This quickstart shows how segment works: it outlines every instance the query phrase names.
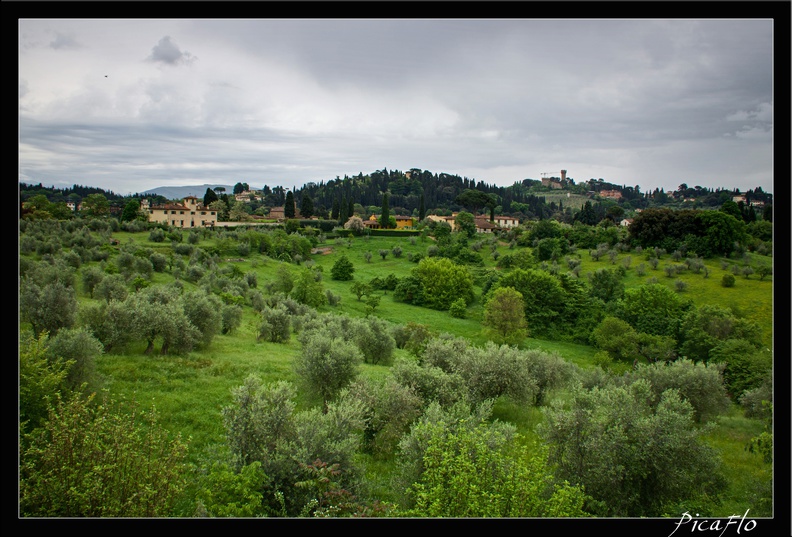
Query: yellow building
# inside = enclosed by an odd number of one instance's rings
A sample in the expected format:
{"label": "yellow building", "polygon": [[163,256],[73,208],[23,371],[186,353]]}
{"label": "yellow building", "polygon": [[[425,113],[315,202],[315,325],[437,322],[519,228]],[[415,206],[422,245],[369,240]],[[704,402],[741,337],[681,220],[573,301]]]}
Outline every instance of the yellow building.
{"label": "yellow building", "polygon": [[147,209],[149,222],[157,222],[180,228],[211,227],[217,223],[217,212],[203,206],[195,196],[188,196],[183,199],[182,203],[173,202],[157,206],[152,206]]}

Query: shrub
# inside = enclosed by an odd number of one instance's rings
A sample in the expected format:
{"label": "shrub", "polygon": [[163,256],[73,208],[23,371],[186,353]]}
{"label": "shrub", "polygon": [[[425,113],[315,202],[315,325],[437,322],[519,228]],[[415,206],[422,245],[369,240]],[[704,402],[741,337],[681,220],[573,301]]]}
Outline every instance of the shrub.
{"label": "shrub", "polygon": [[735,283],[735,279],[734,275],[728,273],[723,275],[721,282],[722,286],[727,288],[734,287]]}
{"label": "shrub", "polygon": [[463,298],[459,298],[451,303],[449,310],[450,315],[455,318],[465,318],[467,311],[467,304]]}
{"label": "shrub", "polygon": [[331,270],[331,276],[333,280],[347,281],[353,279],[353,274],[355,270],[354,266],[349,259],[345,255],[341,255],[334,264]]}

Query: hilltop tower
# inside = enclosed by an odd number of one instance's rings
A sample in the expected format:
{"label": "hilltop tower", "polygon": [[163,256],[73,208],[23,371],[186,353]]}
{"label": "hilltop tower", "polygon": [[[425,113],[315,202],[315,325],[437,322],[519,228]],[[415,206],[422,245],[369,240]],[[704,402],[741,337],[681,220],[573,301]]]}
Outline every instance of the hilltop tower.
{"label": "hilltop tower", "polygon": [[561,176],[561,180],[563,183],[566,179],[566,176],[567,170],[563,169],[561,171],[560,169]]}

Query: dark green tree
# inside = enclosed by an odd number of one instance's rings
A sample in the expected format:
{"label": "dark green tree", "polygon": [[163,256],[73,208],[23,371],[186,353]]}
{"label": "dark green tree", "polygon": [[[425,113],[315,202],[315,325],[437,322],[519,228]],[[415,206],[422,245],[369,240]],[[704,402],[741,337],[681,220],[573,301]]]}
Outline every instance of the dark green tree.
{"label": "dark green tree", "polygon": [[586,201],[583,207],[580,212],[576,213],[574,218],[575,220],[587,225],[593,225],[597,224],[598,220],[597,216],[594,210],[590,201]]}
{"label": "dark green tree", "polygon": [[213,202],[219,199],[216,192],[210,188],[207,188],[203,199],[203,203],[204,207],[208,207]]}
{"label": "dark green tree", "polygon": [[458,213],[455,219],[455,226],[457,230],[465,234],[467,237],[472,238],[476,235],[476,227],[474,215],[468,212],[463,211]]}
{"label": "dark green tree", "polygon": [[425,205],[425,197],[423,191],[421,194],[419,210],[419,219],[420,221],[424,220],[426,212]]}
{"label": "dark green tree", "polygon": [[128,222],[134,221],[138,218],[140,210],[140,202],[136,199],[130,199],[125,206],[121,216],[121,221]]}
{"label": "dark green tree", "polygon": [[310,195],[306,193],[302,193],[301,200],[301,217],[306,219],[311,218],[314,214],[314,208],[313,201]]}
{"label": "dark green tree", "polygon": [[284,214],[285,218],[295,218],[295,203],[294,196],[291,190],[286,194],[286,198],[284,208]]}
{"label": "dark green tree", "polygon": [[331,271],[331,279],[345,281],[352,280],[354,276],[353,275],[355,268],[351,261],[347,257],[346,255],[341,255],[333,265]]}
{"label": "dark green tree", "polygon": [[381,215],[379,219],[380,226],[385,229],[390,228],[390,221],[389,200],[389,196],[388,192],[384,192],[382,199],[382,211]]}

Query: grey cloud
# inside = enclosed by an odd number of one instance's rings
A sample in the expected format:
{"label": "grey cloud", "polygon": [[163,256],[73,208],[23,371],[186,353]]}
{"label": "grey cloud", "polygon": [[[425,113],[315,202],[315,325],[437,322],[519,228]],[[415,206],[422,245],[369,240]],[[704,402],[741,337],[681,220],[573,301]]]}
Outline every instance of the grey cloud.
{"label": "grey cloud", "polygon": [[182,52],[178,46],[172,42],[170,36],[165,36],[159,40],[157,45],[152,48],[152,52],[148,59],[155,62],[160,62],[172,65],[185,64],[193,63],[197,58],[193,56],[187,51]]}
{"label": "grey cloud", "polygon": [[50,41],[49,47],[53,49],[75,49],[81,47],[77,40],[70,36],[64,35],[60,33],[56,33],[55,39],[51,43]]}

